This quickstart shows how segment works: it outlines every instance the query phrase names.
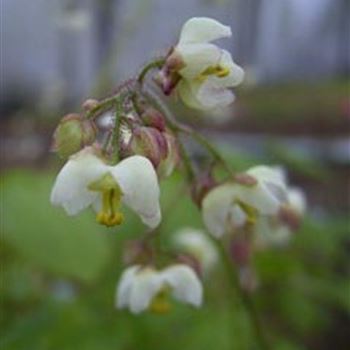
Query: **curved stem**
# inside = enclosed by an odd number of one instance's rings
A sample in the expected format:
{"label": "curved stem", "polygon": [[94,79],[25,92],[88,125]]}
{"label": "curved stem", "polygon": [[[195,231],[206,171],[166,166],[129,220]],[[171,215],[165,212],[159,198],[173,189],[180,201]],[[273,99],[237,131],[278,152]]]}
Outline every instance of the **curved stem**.
{"label": "curved stem", "polygon": [[178,142],[181,154],[182,154],[183,163],[185,167],[187,175],[189,182],[191,182],[195,177],[195,172],[193,168],[192,162],[188,153],[183,143],[178,138]]}
{"label": "curved stem", "polygon": [[142,85],[146,76],[149,71],[156,68],[160,68],[164,65],[165,61],[165,58],[160,58],[153,61],[152,61],[144,66],[138,76],[137,80],[140,85]]}
{"label": "curved stem", "polygon": [[227,163],[226,161],[212,144],[204,137],[199,133],[198,133],[192,129],[188,130],[188,128],[187,128],[182,132],[185,132],[189,134],[199,143],[206,148],[209,153],[211,154],[215,161],[222,165],[224,169],[228,172],[229,175],[233,175],[233,172],[231,168]]}
{"label": "curved stem", "polygon": [[219,241],[215,240],[215,243],[220,253],[224,263],[227,276],[231,284],[232,288],[238,291],[242,302],[249,316],[255,336],[260,348],[263,350],[269,350],[270,348],[268,343],[260,321],[259,316],[252,299],[249,294],[248,294],[240,287],[237,274],[231,261],[223,245]]}
{"label": "curved stem", "polygon": [[102,111],[108,108],[112,108],[116,101],[116,95],[109,97],[101,101],[93,108],[87,113],[87,118],[92,118]]}

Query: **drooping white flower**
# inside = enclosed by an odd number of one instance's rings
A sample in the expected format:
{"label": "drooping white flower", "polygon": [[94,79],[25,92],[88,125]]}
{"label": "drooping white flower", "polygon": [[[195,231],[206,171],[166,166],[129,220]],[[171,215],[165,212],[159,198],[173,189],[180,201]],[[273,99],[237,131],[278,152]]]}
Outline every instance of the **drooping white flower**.
{"label": "drooping white flower", "polygon": [[120,204],[123,203],[139,215],[142,221],[147,225],[153,228],[159,225],[161,218],[159,202],[160,192],[156,173],[151,163],[147,158],[140,156],[133,156],[125,159],[113,166],[106,164],[101,158],[96,155],[91,147],[87,147],[71,157],[58,174],[51,193],[51,203],[64,208],[68,215],[75,215],[91,205],[97,212],[97,221],[108,226],[118,225],[122,222],[123,216],[119,209]]}
{"label": "drooping white flower", "polygon": [[[284,246],[289,242],[293,232],[296,228],[284,221],[281,217],[281,213],[270,216],[262,216],[257,219],[254,229],[254,244],[259,249],[263,249],[270,246]],[[306,208],[306,199],[304,194],[300,189],[294,188],[289,188],[287,192],[287,200],[283,206],[282,211],[287,210],[287,214],[289,211],[289,216],[292,215],[292,220],[299,222],[301,217],[304,213]]]}
{"label": "drooping white flower", "polygon": [[280,169],[266,166],[258,166],[250,169],[245,173],[255,181],[251,184],[243,184],[236,182],[228,182],[218,186],[211,190],[204,198],[202,204],[202,214],[204,223],[211,234],[216,237],[221,237],[224,233],[233,231],[235,227],[239,227],[248,222],[255,222],[258,215],[274,215],[279,211],[281,204],[287,200],[286,187],[283,173]]}
{"label": "drooping white flower", "polygon": [[222,24],[214,19],[202,17],[195,17],[187,21],[184,25],[181,32],[179,41],[169,59],[170,65],[177,65],[177,72],[181,78],[177,88],[180,95],[184,102],[189,106],[196,109],[207,110],[211,110],[225,107],[232,103],[234,99],[234,94],[228,89],[238,85],[243,81],[244,75],[244,70],[233,61],[230,53],[211,43],[211,41],[232,36],[231,28]]}
{"label": "drooping white flower", "polygon": [[161,270],[157,270],[152,267],[144,267],[140,265],[135,265],[128,268],[123,272],[122,276],[117,288],[115,304],[119,308],[129,308],[131,312],[136,314],[149,309],[156,312],[167,312],[169,308],[167,297],[170,293],[174,299],[191,305],[197,307],[201,305],[203,292],[201,282],[193,270],[185,264],[176,264]]}
{"label": "drooping white flower", "polygon": [[201,230],[189,227],[185,227],[174,233],[173,238],[174,244],[182,251],[193,256],[200,264],[204,272],[207,273],[215,266],[219,259],[217,250],[211,241],[203,231]]}

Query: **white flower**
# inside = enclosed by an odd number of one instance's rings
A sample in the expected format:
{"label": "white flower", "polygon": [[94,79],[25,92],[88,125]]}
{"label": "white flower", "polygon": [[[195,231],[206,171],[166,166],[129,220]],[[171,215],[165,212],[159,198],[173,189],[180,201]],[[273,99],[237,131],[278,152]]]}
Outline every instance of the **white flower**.
{"label": "white flower", "polygon": [[[293,232],[291,225],[289,225],[281,219],[279,214],[271,216],[262,216],[257,219],[254,229],[255,246],[259,249],[263,249],[269,246],[284,246],[289,242]],[[294,188],[289,188],[287,192],[287,200],[282,210],[292,211],[293,221],[299,221],[301,216],[304,214],[306,207],[306,199],[304,193],[300,189]],[[296,214],[299,218],[295,218]]]}
{"label": "white flower", "polygon": [[123,216],[119,211],[119,205],[123,203],[137,213],[145,224],[153,228],[159,225],[161,218],[159,202],[160,191],[155,170],[147,158],[140,156],[133,156],[125,159],[113,166],[107,165],[102,159],[95,155],[91,147],[87,147],[71,157],[61,170],[57,177],[51,193],[51,203],[64,208],[68,215],[75,215],[92,204],[97,213],[97,221],[110,227],[122,223]]}
{"label": "white flower", "polygon": [[131,312],[136,314],[149,309],[156,312],[166,312],[170,308],[167,299],[168,294],[171,294],[175,299],[192,305],[198,307],[201,305],[203,292],[201,282],[193,270],[185,264],[176,264],[159,271],[151,267],[143,267],[139,265],[135,265],[130,267],[125,270],[118,285],[116,293],[116,307],[121,308],[129,308]]}
{"label": "white flower", "polygon": [[231,28],[222,24],[214,19],[202,17],[200,18],[195,17],[187,21],[184,25],[182,29],[179,41],[170,57],[170,61],[178,62],[178,73],[182,78],[179,83],[178,90],[181,97],[186,104],[193,108],[205,110],[209,110],[226,107],[234,101],[234,94],[228,89],[238,85],[243,81],[244,75],[243,69],[233,62],[231,55],[228,51],[222,49],[210,42],[214,40],[231,36]]}
{"label": "white flower", "polygon": [[201,230],[189,227],[185,227],[174,233],[173,240],[175,245],[184,252],[189,254],[193,256],[198,260],[202,267],[204,272],[207,273],[215,266],[218,260],[218,253],[215,247],[211,241],[203,231]]}
{"label": "white flower", "polygon": [[215,237],[220,237],[227,232],[232,232],[235,227],[239,227],[248,222],[254,223],[259,215],[274,215],[279,211],[281,204],[287,200],[286,187],[284,177],[281,169],[264,166],[259,166],[249,169],[246,173],[248,176],[255,180],[255,184],[246,185],[235,182],[228,182],[218,186],[211,190],[204,198],[202,204],[202,214],[204,223],[211,234]]}

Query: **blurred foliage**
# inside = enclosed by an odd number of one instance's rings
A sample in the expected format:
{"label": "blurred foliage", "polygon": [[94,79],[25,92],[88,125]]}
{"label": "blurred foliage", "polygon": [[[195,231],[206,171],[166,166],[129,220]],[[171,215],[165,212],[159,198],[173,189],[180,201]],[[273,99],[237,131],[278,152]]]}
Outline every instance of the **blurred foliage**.
{"label": "blurred foliage", "polygon": [[[2,177],[3,217],[0,254],[2,271],[1,292],[1,335],[0,348],[9,350],[72,349],[90,350],[97,349],[159,349],[206,350],[257,349],[247,316],[240,303],[239,297],[233,298],[221,267],[205,282],[205,305],[197,311],[183,305],[174,304],[171,313],[160,316],[147,313],[137,316],[113,308],[115,288],[122,269],[122,248],[126,241],[139,236],[143,231],[142,225],[134,215],[128,212],[125,225],[117,229],[102,229],[95,222],[93,213],[88,211],[77,217],[67,217],[60,208],[54,208],[49,205],[49,193],[55,177],[52,171],[22,170],[6,172]],[[274,349],[279,350],[347,348],[350,310],[349,220],[343,215],[331,217],[316,212],[306,218],[303,226],[287,248],[259,253],[255,261],[260,278],[260,288],[255,297],[264,325]],[[169,238],[175,229],[187,225],[201,227],[200,214],[188,197],[180,176],[176,174],[162,184],[162,206],[164,210],[162,245],[169,246]],[[256,162],[255,157],[227,154],[237,169],[242,170]]]}
{"label": "blurred foliage", "polygon": [[334,80],[314,83],[298,82],[281,85],[270,85],[258,86],[253,88],[247,87],[237,91],[239,110],[237,114],[241,117],[234,121],[236,129],[249,128],[259,131],[273,132],[277,130],[280,132],[291,133],[297,132],[314,134],[321,133],[345,133],[349,131],[349,118],[350,108],[348,99],[350,90],[350,80]]}

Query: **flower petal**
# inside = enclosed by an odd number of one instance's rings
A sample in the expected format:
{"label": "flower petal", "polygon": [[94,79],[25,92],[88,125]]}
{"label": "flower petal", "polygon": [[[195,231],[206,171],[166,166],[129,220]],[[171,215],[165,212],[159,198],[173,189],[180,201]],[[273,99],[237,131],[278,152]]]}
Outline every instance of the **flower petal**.
{"label": "flower petal", "polygon": [[161,215],[159,200],[160,192],[156,173],[151,162],[145,157],[136,155],[125,159],[115,166],[110,168],[110,171],[115,179],[118,183],[123,193],[122,201],[139,215],[144,223],[152,228],[156,227],[160,223]]}
{"label": "flower petal", "polygon": [[219,238],[226,233],[228,216],[235,199],[236,192],[234,187],[230,184],[225,184],[215,188],[208,193],[204,198],[202,205],[202,213],[203,221],[208,230],[214,237]]}
{"label": "flower petal", "polygon": [[179,84],[178,85],[177,90],[183,102],[189,107],[195,109],[203,109],[203,107],[198,99],[197,100],[196,94],[200,85],[199,83],[191,82],[185,80],[181,80]]}
{"label": "flower petal", "polygon": [[204,71],[209,67],[218,65],[222,56],[222,50],[218,47],[216,45],[204,43],[205,44],[199,43],[201,44],[190,44],[178,45],[175,50],[180,55],[183,62],[185,66],[179,72],[180,75],[186,79],[192,79],[196,78]]}
{"label": "flower petal", "polygon": [[133,283],[137,272],[140,268],[142,266],[138,265],[135,265],[128,268],[124,271],[122,275],[116,291],[115,303],[116,307],[120,308],[124,308],[128,306],[129,304],[130,295]]}
{"label": "flower petal", "polygon": [[286,176],[284,170],[280,167],[272,167],[261,165],[248,169],[247,174],[254,177],[260,183],[261,189],[267,193],[270,193],[270,196],[274,196],[279,202],[288,202],[288,196],[286,182]]}
{"label": "flower petal", "polygon": [[169,267],[162,271],[162,277],[164,281],[172,287],[172,292],[175,299],[191,304],[194,306],[199,307],[202,302],[203,290],[202,285],[199,279],[196,274],[191,268],[186,265],[180,264]]}
{"label": "flower petal", "polygon": [[202,107],[202,109],[209,109],[224,108],[233,103],[235,98],[233,93],[225,87],[223,79],[222,81],[216,77],[210,76],[199,88],[196,96]]}
{"label": "flower petal", "polygon": [[94,181],[108,171],[108,166],[99,158],[93,154],[86,148],[71,157],[61,170],[58,175],[52,190],[50,200],[53,205],[62,206],[69,215],[74,215],[90,205],[99,195],[95,192],[89,191],[87,187],[89,183]]}
{"label": "flower petal", "polygon": [[137,272],[134,279],[131,291],[130,298],[129,306],[131,311],[136,314],[141,312],[147,309],[154,296],[160,291],[163,285],[163,281],[160,273],[151,268],[145,268]]}
{"label": "flower petal", "polygon": [[226,26],[215,20],[210,18],[202,17],[195,17],[190,19],[183,25],[181,33],[179,42],[180,44],[209,42],[220,38],[229,37],[232,35],[230,26]]}
{"label": "flower petal", "polygon": [[307,204],[306,201],[306,197],[304,193],[300,189],[291,187],[293,188],[288,189],[288,197],[289,205],[301,215],[305,212]]}
{"label": "flower petal", "polygon": [[236,190],[238,191],[237,198],[241,201],[258,210],[261,215],[272,215],[277,213],[280,207],[281,202],[279,200],[272,192],[263,185],[258,184],[250,187],[246,186],[236,185],[240,187]]}
{"label": "flower petal", "polygon": [[272,246],[278,246],[280,247],[286,245],[289,241],[291,237],[291,231],[288,227],[277,222],[275,217],[267,216],[263,217],[259,217],[257,221],[254,229],[255,233],[254,237],[256,238],[254,243],[257,248],[263,249]]}
{"label": "flower petal", "polygon": [[238,65],[234,62],[231,55],[228,51],[224,50],[221,50],[221,56],[219,64],[221,66],[228,69],[230,73],[227,77],[215,77],[215,80],[220,82],[221,87],[222,86],[229,87],[234,87],[242,83],[242,82],[244,78],[244,70]]}
{"label": "flower petal", "polygon": [[206,234],[201,230],[189,227],[185,227],[180,230],[174,234],[174,244],[179,247],[183,251],[194,256],[202,265],[205,272],[207,272],[217,263],[218,259],[218,253],[213,244]]}

